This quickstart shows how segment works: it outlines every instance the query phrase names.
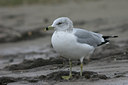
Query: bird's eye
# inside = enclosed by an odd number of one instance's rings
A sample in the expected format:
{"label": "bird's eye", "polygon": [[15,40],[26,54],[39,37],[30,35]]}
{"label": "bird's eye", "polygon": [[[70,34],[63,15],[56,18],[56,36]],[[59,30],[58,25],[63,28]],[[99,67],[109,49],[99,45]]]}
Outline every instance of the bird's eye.
{"label": "bird's eye", "polygon": [[56,25],[58,25],[62,24],[62,22],[60,22]]}

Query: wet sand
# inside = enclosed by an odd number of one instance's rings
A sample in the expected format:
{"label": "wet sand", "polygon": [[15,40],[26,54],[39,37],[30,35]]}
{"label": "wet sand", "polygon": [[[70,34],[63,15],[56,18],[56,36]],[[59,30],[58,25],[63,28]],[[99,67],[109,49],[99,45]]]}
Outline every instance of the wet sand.
{"label": "wet sand", "polygon": [[[59,5],[58,4],[48,5],[33,5],[27,6],[27,5],[15,7],[1,7],[0,10],[0,85],[75,85],[73,84],[80,85],[128,85],[128,13],[127,8],[128,10],[127,0],[96,0],[98,1],[77,2],[77,3],[73,1]],[[66,16],[72,19],[75,27],[80,27],[89,30],[101,33],[105,35],[118,35],[119,37],[115,39],[111,39],[110,44],[104,45],[97,48],[94,53],[90,59],[90,61],[84,60],[84,73],[83,77],[80,77],[79,74],[80,69],[79,64],[80,64],[79,60],[73,60],[73,77],[69,80],[65,80],[60,77],[63,75],[68,75],[68,60],[64,58],[59,56],[59,54],[55,52],[51,45],[50,40],[53,31],[45,32],[42,31],[42,28],[51,24],[53,20],[61,16]]]}

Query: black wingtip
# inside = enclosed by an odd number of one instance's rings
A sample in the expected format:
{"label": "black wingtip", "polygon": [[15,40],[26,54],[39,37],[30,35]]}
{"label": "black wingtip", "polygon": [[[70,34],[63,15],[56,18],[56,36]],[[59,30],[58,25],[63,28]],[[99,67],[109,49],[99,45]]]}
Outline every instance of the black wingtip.
{"label": "black wingtip", "polygon": [[119,37],[117,36],[111,36],[114,38]]}
{"label": "black wingtip", "polygon": [[117,38],[119,36],[102,36],[105,40],[111,38]]}

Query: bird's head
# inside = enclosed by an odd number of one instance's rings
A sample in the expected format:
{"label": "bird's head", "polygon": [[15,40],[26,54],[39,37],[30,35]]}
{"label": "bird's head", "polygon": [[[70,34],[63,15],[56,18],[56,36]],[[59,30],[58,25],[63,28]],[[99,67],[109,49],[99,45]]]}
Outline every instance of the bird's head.
{"label": "bird's head", "polygon": [[65,17],[60,17],[62,18],[57,18],[53,23],[52,25],[47,27],[46,30],[52,29],[53,28],[57,31],[62,31],[69,30],[73,28],[73,24],[71,20],[69,18]]}

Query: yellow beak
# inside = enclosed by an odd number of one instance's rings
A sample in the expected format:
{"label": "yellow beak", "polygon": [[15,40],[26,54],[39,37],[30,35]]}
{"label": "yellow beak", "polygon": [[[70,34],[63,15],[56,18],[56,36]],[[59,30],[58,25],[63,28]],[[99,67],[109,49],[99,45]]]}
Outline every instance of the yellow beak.
{"label": "yellow beak", "polygon": [[47,31],[53,29],[55,28],[53,26],[49,26],[45,28],[44,31]]}

